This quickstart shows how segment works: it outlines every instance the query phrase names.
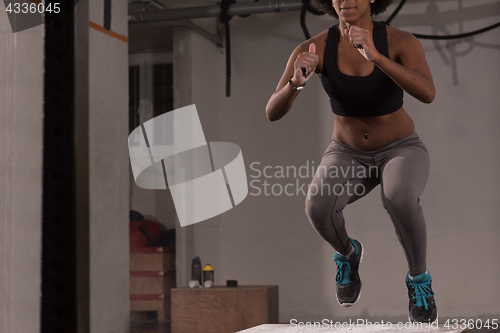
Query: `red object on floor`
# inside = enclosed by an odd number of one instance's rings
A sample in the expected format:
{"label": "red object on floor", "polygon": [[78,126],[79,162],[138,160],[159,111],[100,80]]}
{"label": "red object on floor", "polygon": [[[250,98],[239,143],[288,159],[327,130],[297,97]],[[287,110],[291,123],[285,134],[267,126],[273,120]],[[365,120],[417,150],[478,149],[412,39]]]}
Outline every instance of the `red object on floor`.
{"label": "red object on floor", "polygon": [[[135,223],[130,223],[129,226],[129,233],[130,247],[144,247],[148,245],[149,241],[149,240],[145,233],[145,228],[144,228],[140,226]],[[140,227],[143,231],[142,233],[140,229]]]}
{"label": "red object on floor", "polygon": [[140,221],[134,222],[130,222],[131,227],[132,225],[140,228],[144,228],[144,230],[147,235],[149,241],[159,243],[162,236],[163,232],[159,224],[156,222],[152,220],[147,220],[145,219]]}
{"label": "red object on floor", "polygon": [[150,241],[155,242],[160,242],[161,237],[163,233],[162,229],[161,228],[157,222],[150,220],[143,220],[141,224],[146,230]]}

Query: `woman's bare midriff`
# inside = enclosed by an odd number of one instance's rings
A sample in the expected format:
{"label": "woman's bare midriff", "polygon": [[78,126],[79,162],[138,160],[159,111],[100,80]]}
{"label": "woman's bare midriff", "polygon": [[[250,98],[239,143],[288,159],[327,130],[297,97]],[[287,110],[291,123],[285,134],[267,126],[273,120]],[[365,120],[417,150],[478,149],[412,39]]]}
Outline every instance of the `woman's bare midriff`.
{"label": "woman's bare midriff", "polygon": [[397,111],[388,115],[372,117],[346,117],[335,115],[333,137],[336,141],[356,149],[365,151],[376,150],[385,147],[391,143],[404,138],[414,132],[415,127],[412,119],[402,107]]}

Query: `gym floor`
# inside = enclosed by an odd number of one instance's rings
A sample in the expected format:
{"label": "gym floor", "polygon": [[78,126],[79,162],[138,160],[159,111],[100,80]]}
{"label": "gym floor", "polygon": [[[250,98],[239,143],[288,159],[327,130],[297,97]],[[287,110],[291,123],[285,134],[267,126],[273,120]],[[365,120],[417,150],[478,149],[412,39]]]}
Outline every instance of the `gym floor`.
{"label": "gym floor", "polygon": [[171,331],[169,322],[161,323],[157,321],[156,314],[155,312],[132,312],[131,315],[130,333],[170,333]]}

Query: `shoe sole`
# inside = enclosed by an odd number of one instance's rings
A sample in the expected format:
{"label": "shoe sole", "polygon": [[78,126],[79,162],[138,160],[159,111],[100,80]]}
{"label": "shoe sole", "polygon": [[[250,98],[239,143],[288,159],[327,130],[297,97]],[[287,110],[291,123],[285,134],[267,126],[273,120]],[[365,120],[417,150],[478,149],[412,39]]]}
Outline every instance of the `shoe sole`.
{"label": "shoe sole", "polygon": [[[431,325],[437,322],[438,320],[439,313],[437,311],[436,315],[436,319],[432,322],[429,324]],[[412,323],[419,323],[421,322],[412,321],[410,317],[410,314],[408,314],[408,321]],[[422,322],[422,324],[425,324],[425,322]]]}
{"label": "shoe sole", "polygon": [[[352,303],[340,303],[339,298],[338,300],[337,291],[336,294],[337,302],[343,307],[350,307],[356,304],[357,302],[360,298],[362,291],[362,284],[360,280],[360,290],[357,299]],[[363,258],[364,248],[361,242],[358,241],[361,247],[361,251],[359,265],[361,264]],[[359,268],[358,266],[358,270],[359,272]]]}

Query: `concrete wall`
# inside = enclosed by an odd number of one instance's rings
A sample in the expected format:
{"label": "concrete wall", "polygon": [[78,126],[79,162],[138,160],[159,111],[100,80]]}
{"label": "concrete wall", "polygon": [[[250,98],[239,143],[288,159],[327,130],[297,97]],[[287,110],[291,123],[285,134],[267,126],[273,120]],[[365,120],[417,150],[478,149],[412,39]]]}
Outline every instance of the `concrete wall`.
{"label": "concrete wall", "polygon": [[41,177],[42,155],[43,93],[43,27],[39,26],[31,29],[13,34],[6,13],[0,14],[0,136],[0,293],[0,333],[27,333],[39,331],[40,313],[40,289],[41,227],[41,204],[42,184]]}
{"label": "concrete wall", "polygon": [[[1,131],[0,158],[0,214],[2,218],[0,224],[0,333],[21,333],[38,332],[40,328],[40,284],[42,161],[43,89],[43,25],[13,35],[6,13],[0,15],[0,60],[0,99],[1,103],[0,120]],[[91,301],[91,332],[128,332],[129,320],[128,191],[128,90],[127,86],[128,68],[127,43],[87,26],[89,36],[90,152],[90,207],[91,225],[90,229]],[[114,1],[113,5],[112,31],[127,36],[127,3]],[[90,20],[102,26],[104,2],[97,0],[90,3]]]}
{"label": "concrete wall", "polygon": [[[496,278],[500,272],[499,223],[500,177],[496,167],[500,161],[498,125],[500,97],[497,84],[499,78],[500,28],[465,41],[447,42],[422,41],[437,89],[437,99],[429,106],[405,95],[405,107],[416,122],[417,131],[428,147],[431,157],[431,175],[422,200],[428,226],[428,267],[433,277],[440,318],[491,318],[500,311]],[[360,270],[364,286],[362,298],[353,308],[342,308],[336,302],[334,251],[313,230],[304,213],[304,195],[250,195],[236,208],[218,217],[194,225],[187,239],[178,238],[191,254],[201,255],[202,264],[211,263],[215,268],[215,284],[225,284],[226,279],[236,279],[241,284],[278,284],[280,289],[280,322],[288,322],[293,318],[304,321],[327,319],[361,318],[406,321],[408,303],[404,281],[407,270],[406,260],[395,235],[393,226],[380,201],[380,191],[377,187],[372,193],[345,210],[348,233],[362,241],[366,248],[366,254]],[[232,50],[232,97],[225,98],[224,56],[211,42],[191,32],[185,38],[191,48],[184,56],[190,59],[179,62],[178,72],[193,78],[190,87],[175,82],[178,91],[193,89],[189,96],[197,106],[207,140],[229,141],[240,145],[250,181],[256,179],[263,182],[266,177],[250,178],[258,174],[249,167],[254,162],[261,162],[260,167],[318,165],[331,136],[333,120],[328,101],[318,78],[313,78],[297,99],[290,113],[273,124],[265,118],[265,106],[281,75],[290,53],[303,39],[297,13],[255,15],[248,18],[235,17],[231,22]],[[495,0],[464,0],[436,1],[419,0],[408,3],[391,25],[408,31],[431,34],[456,33],[478,29],[500,21],[500,7]],[[332,17],[307,15],[308,29],[313,36],[337,22]],[[270,184],[309,184],[312,173],[303,178],[267,179]],[[177,262],[184,265],[178,283],[185,286],[190,265]],[[387,13],[376,18],[383,21],[394,8],[393,4]],[[211,20],[199,20],[199,24],[211,25]]]}
{"label": "concrete wall", "polygon": [[[117,333],[128,332],[129,326],[129,233],[128,222],[129,188],[128,129],[128,43],[90,27],[89,34],[89,152],[90,174],[90,326],[92,333]],[[127,2],[112,1],[111,31],[122,36],[127,36]],[[89,4],[89,20],[99,25],[103,26],[104,0],[91,0]]]}

